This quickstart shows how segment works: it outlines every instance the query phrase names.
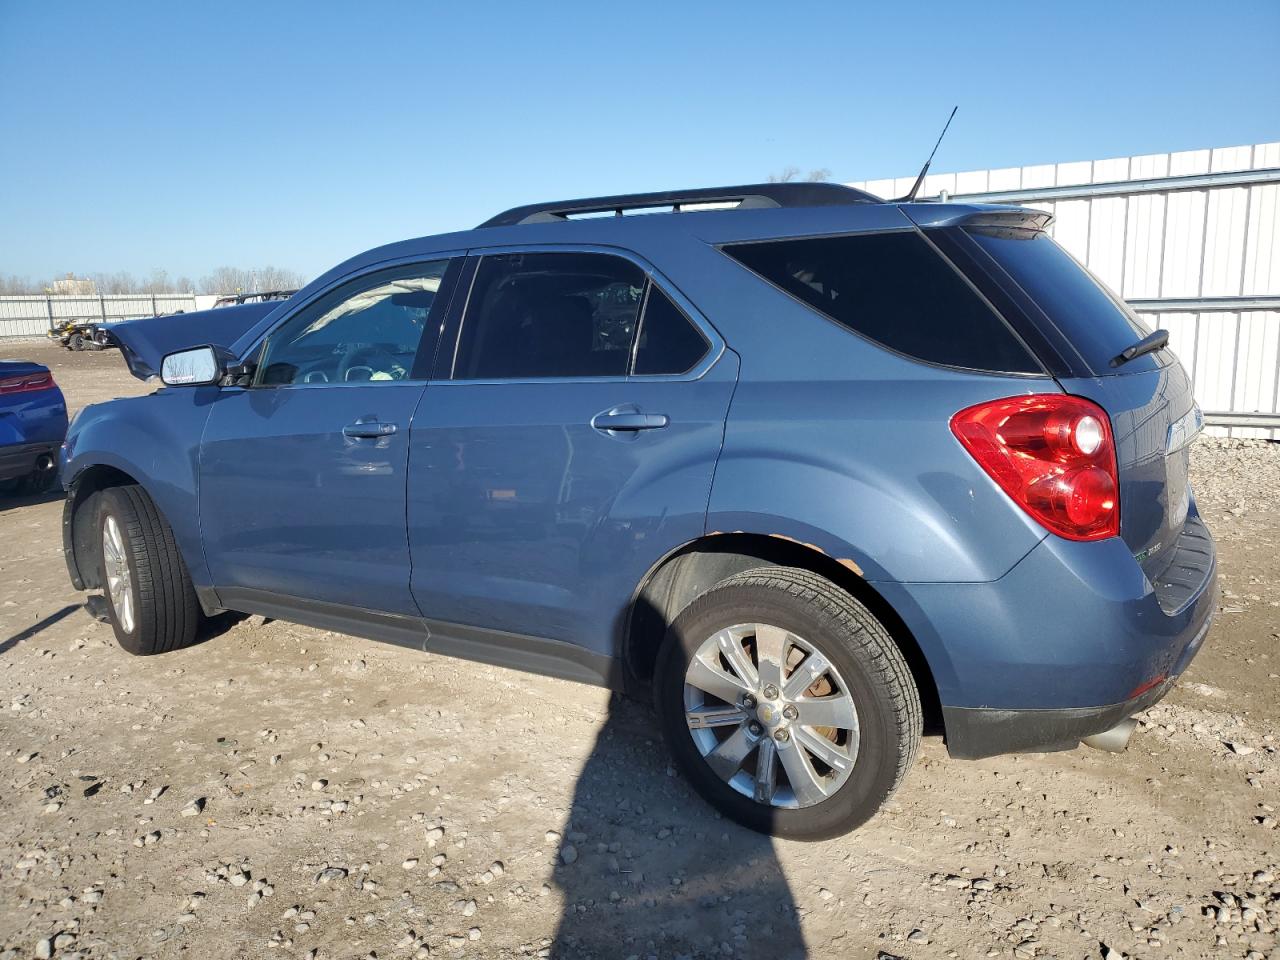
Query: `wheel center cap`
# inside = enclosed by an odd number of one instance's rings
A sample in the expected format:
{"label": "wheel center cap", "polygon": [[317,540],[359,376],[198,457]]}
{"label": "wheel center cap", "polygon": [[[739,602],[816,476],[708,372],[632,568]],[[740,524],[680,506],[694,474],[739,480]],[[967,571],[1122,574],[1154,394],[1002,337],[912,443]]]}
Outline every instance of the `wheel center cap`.
{"label": "wheel center cap", "polygon": [[762,724],[770,728],[778,726],[783,721],[783,716],[781,708],[776,704],[767,701],[760,704],[757,708],[757,717]]}

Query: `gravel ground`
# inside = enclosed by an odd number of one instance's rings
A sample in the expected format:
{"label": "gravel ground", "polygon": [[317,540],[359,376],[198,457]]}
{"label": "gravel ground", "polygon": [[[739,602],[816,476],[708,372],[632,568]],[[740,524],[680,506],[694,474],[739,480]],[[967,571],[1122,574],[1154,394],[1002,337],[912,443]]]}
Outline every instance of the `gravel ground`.
{"label": "gravel ground", "polygon": [[[1222,612],[1205,650],[1166,701],[1148,711],[1126,755],[1090,751],[952,762],[933,738],[889,808],[857,834],[822,844],[775,843],[719,820],[674,776],[645,707],[587,687],[456,661],[259,618],[222,623],[206,643],[162,658],[129,658],[81,609],[62,566],[57,498],[0,502],[0,852],[0,957],[382,958],[555,956],[576,958],[829,957],[1280,958],[1280,866],[1277,657],[1280,622],[1280,444],[1201,440],[1194,452],[1195,486],[1220,546]],[[73,406],[148,389],[127,376],[116,353],[73,355],[38,344],[19,352],[52,364]]]}

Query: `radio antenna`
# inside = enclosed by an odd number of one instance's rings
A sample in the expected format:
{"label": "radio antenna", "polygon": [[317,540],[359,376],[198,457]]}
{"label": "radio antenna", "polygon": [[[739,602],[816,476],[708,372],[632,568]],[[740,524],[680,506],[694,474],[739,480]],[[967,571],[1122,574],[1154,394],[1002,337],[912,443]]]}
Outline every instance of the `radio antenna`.
{"label": "radio antenna", "polygon": [[909,192],[894,202],[909,202],[914,201],[922,185],[935,154],[953,119],[958,109],[958,105],[953,108],[934,147]]}

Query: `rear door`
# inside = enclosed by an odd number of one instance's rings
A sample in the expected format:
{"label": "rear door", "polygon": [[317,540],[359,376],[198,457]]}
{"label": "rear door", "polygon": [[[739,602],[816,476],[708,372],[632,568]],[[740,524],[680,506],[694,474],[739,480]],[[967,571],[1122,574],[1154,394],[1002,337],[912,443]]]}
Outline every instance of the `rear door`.
{"label": "rear door", "polygon": [[227,607],[253,609],[293,598],[403,616],[418,614],[409,587],[409,555],[405,519],[407,465],[410,424],[424,392],[451,283],[460,262],[444,258],[371,272],[332,289],[285,318],[267,337],[252,387],[222,389],[214,402],[201,447],[200,508],[205,551],[215,586]]}
{"label": "rear door", "polygon": [[432,628],[427,648],[512,663],[529,638],[553,638],[603,654],[610,653],[622,613],[644,573],[662,554],[703,533],[707,500],[736,372],[736,361],[687,301],[634,259],[597,250],[491,252],[480,259],[457,331],[445,335],[438,372],[412,428],[408,513],[414,596]]}
{"label": "rear door", "polygon": [[1119,354],[1150,332],[1121,300],[1043,232],[975,226],[964,231],[980,249],[995,280],[1033,316],[1037,327],[1056,344],[1064,368],[1054,372],[1065,391],[1098,402],[1110,415],[1116,442],[1120,487],[1121,536],[1154,582],[1176,554],[1173,548],[1186,523],[1190,501],[1188,479],[1190,444],[1201,426],[1189,376],[1171,351],[1165,349],[1119,363]]}

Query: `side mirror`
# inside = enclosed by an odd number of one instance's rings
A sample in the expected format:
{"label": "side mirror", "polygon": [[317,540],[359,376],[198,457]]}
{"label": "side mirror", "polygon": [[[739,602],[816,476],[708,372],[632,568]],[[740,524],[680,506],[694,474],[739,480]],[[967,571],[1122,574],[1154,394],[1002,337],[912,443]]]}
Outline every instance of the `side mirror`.
{"label": "side mirror", "polygon": [[222,375],[222,365],[216,349],[209,345],[168,354],[162,359],[160,378],[166,386],[194,386],[218,383]]}

